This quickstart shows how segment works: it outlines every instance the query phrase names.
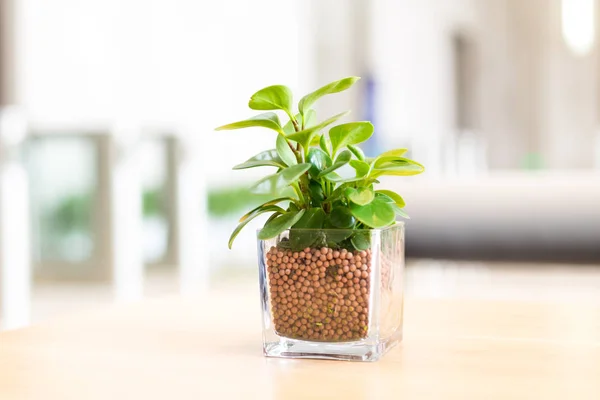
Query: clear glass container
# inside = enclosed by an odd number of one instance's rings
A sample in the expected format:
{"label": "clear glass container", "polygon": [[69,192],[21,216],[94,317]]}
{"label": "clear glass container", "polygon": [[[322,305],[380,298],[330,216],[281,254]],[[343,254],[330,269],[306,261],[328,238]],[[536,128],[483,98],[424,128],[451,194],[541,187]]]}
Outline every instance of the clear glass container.
{"label": "clear glass container", "polygon": [[267,240],[258,240],[259,272],[263,322],[263,351],[266,356],[289,358],[312,358],[363,361],[376,361],[402,339],[404,247],[404,223],[399,223],[382,229],[365,230],[321,229],[295,229],[285,231],[275,238]]}

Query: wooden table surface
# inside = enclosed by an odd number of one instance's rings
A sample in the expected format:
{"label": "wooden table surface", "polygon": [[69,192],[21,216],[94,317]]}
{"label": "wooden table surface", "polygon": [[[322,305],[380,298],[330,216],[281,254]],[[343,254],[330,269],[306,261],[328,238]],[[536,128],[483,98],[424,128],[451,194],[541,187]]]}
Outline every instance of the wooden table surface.
{"label": "wooden table surface", "polygon": [[178,399],[394,399],[600,399],[600,307],[582,304],[544,304],[457,300],[429,300],[407,299],[405,309],[405,337],[402,344],[377,363],[269,359],[262,357],[258,290],[234,288],[197,298],[166,298],[69,317],[39,326],[0,334],[0,399],[5,400]]}

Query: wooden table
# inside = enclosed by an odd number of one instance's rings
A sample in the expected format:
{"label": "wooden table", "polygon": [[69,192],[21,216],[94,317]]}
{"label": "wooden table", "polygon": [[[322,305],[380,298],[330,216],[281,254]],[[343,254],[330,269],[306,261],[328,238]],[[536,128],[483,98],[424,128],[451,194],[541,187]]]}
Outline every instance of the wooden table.
{"label": "wooden table", "polygon": [[378,363],[267,359],[262,356],[258,295],[254,287],[225,291],[194,299],[172,298],[145,302],[67,318],[40,326],[0,334],[0,399],[88,400],[213,399],[468,399],[600,399],[600,308],[578,304],[533,304],[454,300],[429,300],[407,299],[406,304],[404,342]]}

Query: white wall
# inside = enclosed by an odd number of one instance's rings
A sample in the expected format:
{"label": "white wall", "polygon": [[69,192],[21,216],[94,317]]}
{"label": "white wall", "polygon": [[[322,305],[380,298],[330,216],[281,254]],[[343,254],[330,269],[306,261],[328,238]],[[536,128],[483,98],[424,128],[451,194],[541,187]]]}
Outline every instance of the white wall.
{"label": "white wall", "polygon": [[215,126],[254,115],[246,106],[247,99],[255,91],[270,84],[285,83],[296,89],[300,84],[299,69],[303,41],[298,32],[299,21],[304,15],[297,5],[298,1],[257,0],[250,2],[239,0],[212,1],[179,0],[21,0],[18,5],[17,99],[26,109],[34,124],[40,126],[103,126],[118,123],[157,123],[191,128],[191,134],[201,135],[210,151],[205,151],[210,171],[209,178],[213,183],[241,177],[230,172],[230,167],[269,145],[275,139],[270,132],[213,132]]}

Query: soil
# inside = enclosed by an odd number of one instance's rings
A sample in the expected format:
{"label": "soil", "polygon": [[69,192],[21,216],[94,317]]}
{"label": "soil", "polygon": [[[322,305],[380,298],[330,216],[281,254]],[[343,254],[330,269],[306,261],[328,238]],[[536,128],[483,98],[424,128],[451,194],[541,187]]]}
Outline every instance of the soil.
{"label": "soil", "polygon": [[367,336],[369,322],[369,305],[371,262],[371,251],[349,251],[345,249],[321,248],[307,248],[299,252],[272,246],[266,255],[268,278],[273,319],[276,332],[281,336],[296,339],[333,342],[358,340]]}

